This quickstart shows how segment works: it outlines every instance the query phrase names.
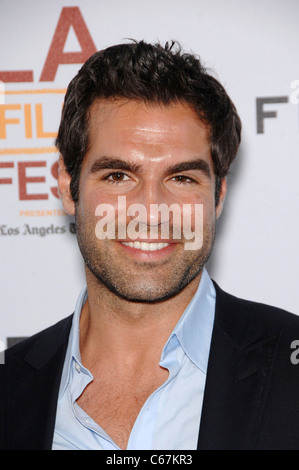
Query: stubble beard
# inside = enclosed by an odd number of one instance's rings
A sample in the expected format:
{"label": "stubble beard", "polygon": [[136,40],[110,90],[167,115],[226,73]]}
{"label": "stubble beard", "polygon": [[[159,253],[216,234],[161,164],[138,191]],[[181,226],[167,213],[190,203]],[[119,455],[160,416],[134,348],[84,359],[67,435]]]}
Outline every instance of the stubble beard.
{"label": "stubble beard", "polygon": [[211,225],[208,230],[204,230],[203,244],[200,250],[184,250],[183,245],[180,256],[175,255],[170,259],[163,261],[149,263],[145,262],[135,262],[129,268],[113,249],[113,244],[118,242],[111,240],[100,240],[96,238],[94,226],[91,222],[84,222],[77,207],[75,219],[78,244],[86,267],[90,272],[97,284],[107,289],[118,297],[131,302],[150,303],[156,303],[164,301],[177,295],[192,281],[199,275],[207,262],[212,251],[215,239],[215,224]]}

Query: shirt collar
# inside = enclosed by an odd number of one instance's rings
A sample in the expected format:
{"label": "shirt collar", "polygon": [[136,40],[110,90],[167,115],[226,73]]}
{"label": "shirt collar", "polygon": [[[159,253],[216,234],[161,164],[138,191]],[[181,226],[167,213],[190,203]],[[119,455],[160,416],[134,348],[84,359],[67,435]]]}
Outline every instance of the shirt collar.
{"label": "shirt collar", "polygon": [[[214,286],[205,268],[204,267],[200,282],[196,292],[173,331],[163,349],[161,360],[172,351],[176,344],[180,344],[184,351],[192,362],[206,374],[207,368],[211,338],[214,320],[215,302],[216,295]],[[82,368],[79,344],[79,335],[80,331],[79,324],[81,311],[87,298],[87,287],[85,284],[80,293],[76,303],[69,339],[60,386],[59,399],[62,396],[70,380],[70,369],[73,361],[77,362]]]}
{"label": "shirt collar", "polygon": [[174,347],[174,344],[178,342],[191,361],[206,374],[207,370],[211,339],[214,321],[216,292],[212,281],[204,267],[200,282],[196,292],[180,319],[169,338],[162,352],[162,361]]}
{"label": "shirt collar", "polygon": [[68,345],[66,353],[62,375],[61,379],[59,395],[59,399],[61,398],[65,391],[68,385],[70,379],[71,373],[71,366],[73,361],[74,361],[81,365],[81,359],[79,343],[80,331],[79,323],[80,319],[81,312],[84,304],[87,298],[87,288],[86,283],[81,290],[77,300],[74,312],[71,329],[70,331]]}

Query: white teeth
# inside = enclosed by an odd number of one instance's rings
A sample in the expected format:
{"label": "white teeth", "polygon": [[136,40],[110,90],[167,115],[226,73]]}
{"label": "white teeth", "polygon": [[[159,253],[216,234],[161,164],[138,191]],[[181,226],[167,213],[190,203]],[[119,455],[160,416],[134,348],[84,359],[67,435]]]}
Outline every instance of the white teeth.
{"label": "white teeth", "polygon": [[145,251],[153,251],[160,250],[168,246],[170,244],[161,242],[159,243],[151,243],[135,241],[136,242],[123,242],[121,243],[132,248],[139,249]]}

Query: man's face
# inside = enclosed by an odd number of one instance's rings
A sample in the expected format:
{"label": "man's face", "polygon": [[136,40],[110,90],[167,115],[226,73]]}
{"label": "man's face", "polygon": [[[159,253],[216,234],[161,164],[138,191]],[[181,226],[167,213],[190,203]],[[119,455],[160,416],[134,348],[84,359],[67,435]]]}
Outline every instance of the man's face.
{"label": "man's face", "polygon": [[[200,273],[212,249],[215,231],[215,219],[220,213],[225,190],[224,184],[219,203],[215,209],[215,181],[209,143],[209,131],[198,119],[192,109],[186,104],[178,103],[167,106],[159,105],[147,105],[133,101],[102,101],[93,103],[90,115],[90,145],[82,166],[79,189],[79,200],[75,209],[78,241],[87,269],[97,281],[119,296],[131,301],[148,302],[160,301],[178,294],[191,282],[198,282]],[[184,212],[184,207],[191,207],[190,220],[192,229],[195,223],[195,203],[203,206],[203,242],[199,249],[185,250],[185,238],[173,236],[175,221],[170,217],[163,220],[163,216],[155,217],[152,210],[153,204],[177,205]],[[116,237],[103,239],[96,236],[96,226],[100,218],[96,215],[96,208],[107,203],[114,208]],[[136,203],[143,206],[145,211],[121,217],[127,227],[135,219],[138,236],[134,241],[127,235],[117,238],[120,209],[120,195],[127,208]],[[168,222],[170,226],[168,239],[162,238],[162,228]],[[150,229],[155,229],[156,239],[150,238]]]}

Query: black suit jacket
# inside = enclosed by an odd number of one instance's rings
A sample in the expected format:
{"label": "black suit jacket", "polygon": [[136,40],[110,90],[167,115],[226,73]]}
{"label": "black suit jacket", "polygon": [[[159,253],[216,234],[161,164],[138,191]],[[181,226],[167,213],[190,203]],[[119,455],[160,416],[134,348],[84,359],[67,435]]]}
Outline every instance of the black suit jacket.
{"label": "black suit jacket", "polygon": [[[299,317],[276,308],[239,299],[224,292],[216,285],[216,309],[198,443],[198,449],[238,450],[255,449],[299,449],[299,365],[294,365],[291,361],[291,344],[295,339],[299,340]],[[5,364],[0,367],[0,449],[9,450],[42,450],[51,449],[54,429],[57,401],[60,381],[72,318],[71,316],[55,325],[20,343],[7,350]]]}

